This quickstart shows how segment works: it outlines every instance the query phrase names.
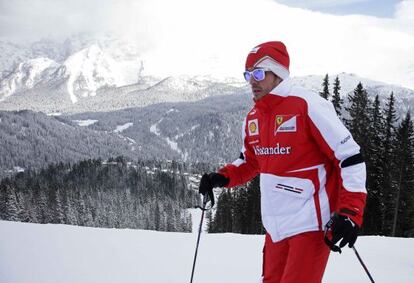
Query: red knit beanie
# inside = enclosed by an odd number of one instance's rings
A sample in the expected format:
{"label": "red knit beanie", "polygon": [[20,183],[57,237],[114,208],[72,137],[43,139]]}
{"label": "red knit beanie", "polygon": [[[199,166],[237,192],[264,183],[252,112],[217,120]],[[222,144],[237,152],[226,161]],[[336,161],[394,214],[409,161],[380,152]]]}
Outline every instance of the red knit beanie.
{"label": "red knit beanie", "polygon": [[286,47],[282,42],[278,41],[273,41],[260,44],[251,50],[247,57],[245,66],[246,70],[252,68],[266,68],[271,70],[275,74],[281,78],[286,79],[289,75],[289,66],[290,62],[289,55],[287,51]]}

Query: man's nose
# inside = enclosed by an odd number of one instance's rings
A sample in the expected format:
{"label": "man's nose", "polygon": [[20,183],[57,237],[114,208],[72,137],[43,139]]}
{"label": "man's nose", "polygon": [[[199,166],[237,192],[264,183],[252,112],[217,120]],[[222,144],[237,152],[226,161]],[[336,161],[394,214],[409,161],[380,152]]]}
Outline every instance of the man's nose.
{"label": "man's nose", "polygon": [[254,78],[254,76],[252,75],[249,80],[249,83],[252,85],[256,84],[257,82]]}

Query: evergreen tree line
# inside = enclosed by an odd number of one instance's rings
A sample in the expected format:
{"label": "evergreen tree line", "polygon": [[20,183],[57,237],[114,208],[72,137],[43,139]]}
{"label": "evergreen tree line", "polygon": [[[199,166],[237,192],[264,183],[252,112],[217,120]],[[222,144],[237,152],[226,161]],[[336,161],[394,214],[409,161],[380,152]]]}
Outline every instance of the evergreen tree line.
{"label": "evergreen tree line", "polygon": [[261,221],[260,202],[260,198],[259,177],[256,177],[245,186],[241,186],[233,190],[229,190],[225,189],[220,195],[218,199],[215,216],[213,217],[211,210],[207,213],[208,229],[209,233],[213,233],[232,232],[244,234],[261,234],[265,232]]}
{"label": "evergreen tree line", "polygon": [[199,199],[197,191],[190,188],[188,169],[185,164],[174,162],[140,161],[132,164],[121,157],[103,162],[99,159],[89,159],[72,165],[62,163],[51,165],[44,169],[37,171],[26,171],[4,179],[0,183],[0,219],[5,220],[39,223],[57,223],[96,227],[149,229],[163,231],[191,231],[191,218],[186,209],[193,206]]}
{"label": "evergreen tree line", "polygon": [[392,92],[384,105],[380,104],[378,94],[372,102],[363,86],[360,82],[349,97],[349,106],[345,108],[349,115],[344,121],[356,141],[361,147],[361,151],[365,158],[367,169],[367,188],[368,194],[362,233],[369,235],[380,235],[409,237],[414,235],[414,129],[409,109],[402,118],[397,116],[395,108],[395,98]]}
{"label": "evergreen tree line", "polygon": [[[329,78],[327,74],[323,81],[320,95],[326,99],[331,101],[338,115],[352,134],[357,143],[361,146],[361,152],[364,156],[367,168],[367,188],[368,194],[364,217],[364,222],[361,233],[367,235],[377,235],[410,237],[414,236],[414,129],[409,109],[402,118],[397,116],[395,106],[395,98],[392,92],[385,104],[381,105],[378,95],[372,100],[360,81],[356,88],[347,96],[348,104],[344,108],[344,102],[340,95],[340,81],[338,77],[335,78],[332,96],[329,90]],[[233,232],[246,233],[244,229],[232,223],[242,223],[236,219],[256,212],[250,208],[254,205],[246,206],[244,197],[239,197],[245,193],[233,193],[224,191],[218,199],[216,214],[212,218],[210,232]],[[253,186],[260,194],[257,182],[252,182],[249,187]],[[260,206],[260,197],[257,195],[256,202],[255,208]],[[258,225],[260,220],[257,221],[253,226]]]}

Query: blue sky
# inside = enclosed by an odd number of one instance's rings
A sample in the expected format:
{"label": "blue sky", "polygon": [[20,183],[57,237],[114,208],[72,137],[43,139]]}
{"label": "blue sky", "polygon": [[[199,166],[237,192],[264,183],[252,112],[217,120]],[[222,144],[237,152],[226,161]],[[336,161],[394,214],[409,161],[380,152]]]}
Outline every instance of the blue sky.
{"label": "blue sky", "polygon": [[396,0],[317,0],[313,1],[301,0],[275,0],[276,2],[284,4],[292,7],[296,7],[327,13],[338,15],[345,15],[354,14],[367,15],[386,18],[391,18],[394,14],[396,9],[396,5],[402,1]]}

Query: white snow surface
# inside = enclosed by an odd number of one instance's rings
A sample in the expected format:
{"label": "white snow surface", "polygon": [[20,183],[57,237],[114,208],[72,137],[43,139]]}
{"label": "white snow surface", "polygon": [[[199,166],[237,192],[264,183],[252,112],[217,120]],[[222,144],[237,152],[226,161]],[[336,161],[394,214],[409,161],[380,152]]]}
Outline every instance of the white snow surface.
{"label": "white snow surface", "polygon": [[[189,282],[197,237],[197,233],[180,233],[137,230],[92,228],[51,224],[35,224],[0,221],[0,282],[15,283],[107,283],[111,282],[134,283],[176,283]],[[202,233],[200,242],[194,279],[194,283],[243,283],[260,282],[262,255],[263,235],[242,235],[229,233],[221,234],[210,234]],[[373,236],[360,236],[356,244],[358,250],[377,283],[386,282],[411,282],[414,277],[414,239],[396,238]],[[342,254],[331,254],[323,281],[325,283],[370,282],[351,249],[346,249]]]}
{"label": "white snow surface", "polygon": [[158,125],[161,121],[162,123],[163,118],[156,123],[150,126],[150,132],[156,134],[154,135],[160,136],[160,132],[158,128]]}
{"label": "white snow surface", "polygon": [[19,166],[14,166],[13,169],[15,172],[24,172],[25,170],[25,169]]}
{"label": "white snow surface", "polygon": [[120,133],[132,126],[133,126],[133,123],[131,122],[127,123],[126,123],[122,125],[118,125],[114,131],[116,133]]}
{"label": "white snow surface", "polygon": [[96,123],[97,122],[99,121],[97,120],[88,119],[86,120],[74,120],[72,121],[76,123],[80,126],[84,127],[89,126]]}
{"label": "white snow surface", "polygon": [[60,116],[63,114],[60,112],[54,112],[52,113],[48,113],[47,116],[53,116],[51,117],[56,116]]}

